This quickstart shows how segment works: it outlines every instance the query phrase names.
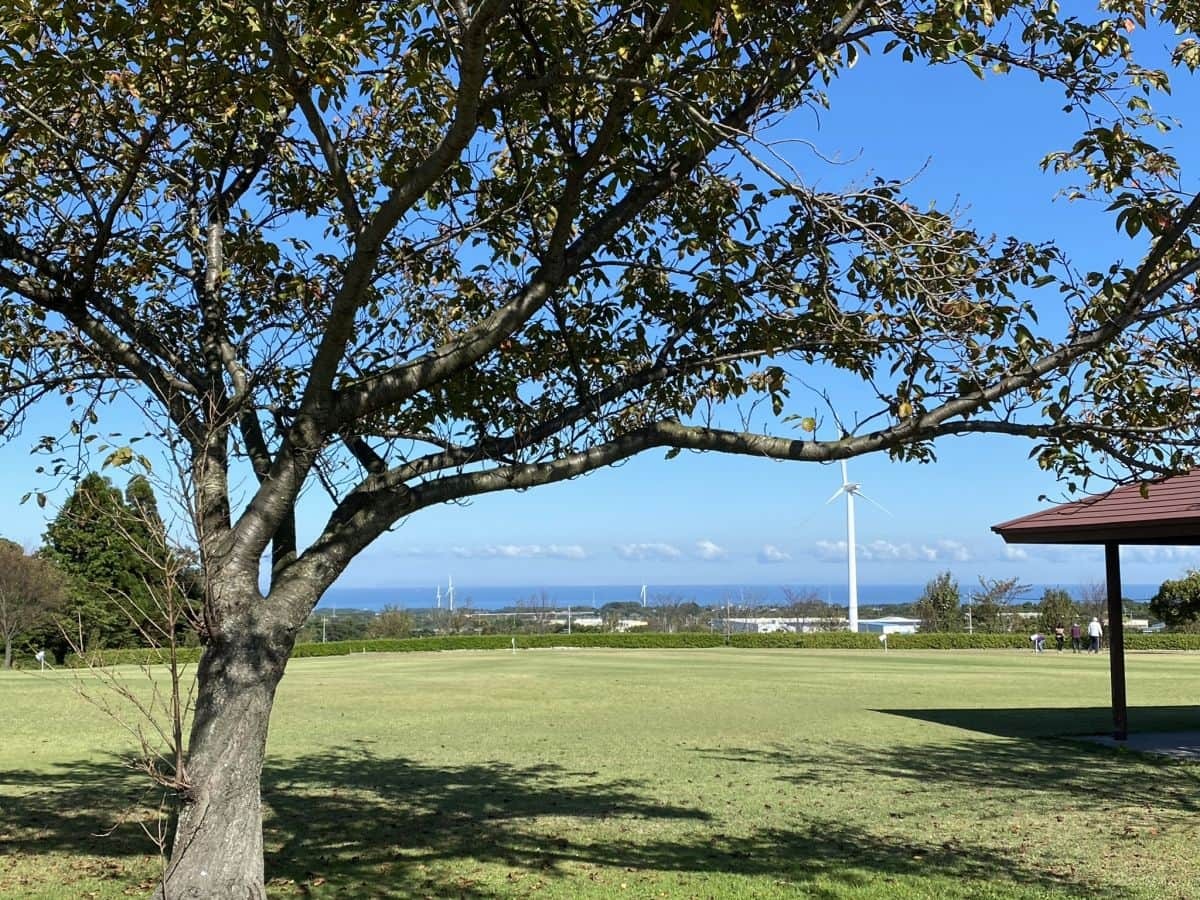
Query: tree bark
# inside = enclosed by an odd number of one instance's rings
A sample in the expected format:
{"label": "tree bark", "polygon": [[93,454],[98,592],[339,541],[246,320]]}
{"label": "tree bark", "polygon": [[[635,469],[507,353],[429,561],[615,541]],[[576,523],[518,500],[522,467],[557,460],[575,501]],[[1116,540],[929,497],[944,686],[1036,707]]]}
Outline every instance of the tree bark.
{"label": "tree bark", "polygon": [[181,801],[170,862],[156,896],[162,900],[190,900],[194,898],[265,899],[260,781],[270,716],[275,693],[294,640],[293,632],[283,627],[272,629],[247,617],[233,627],[224,627],[205,649],[198,668],[198,693],[188,752],[185,777],[189,787]]}
{"label": "tree bark", "polygon": [[4,661],[3,668],[8,669],[12,668],[12,640],[6,636],[4,643]]}

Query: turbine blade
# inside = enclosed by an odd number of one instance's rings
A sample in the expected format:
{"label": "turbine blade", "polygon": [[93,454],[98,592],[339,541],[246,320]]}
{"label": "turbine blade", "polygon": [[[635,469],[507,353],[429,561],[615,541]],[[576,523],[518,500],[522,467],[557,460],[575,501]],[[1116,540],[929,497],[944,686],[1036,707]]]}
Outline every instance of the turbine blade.
{"label": "turbine blade", "polygon": [[829,499],[827,500],[825,506],[837,499],[844,491],[844,487],[839,487]]}
{"label": "turbine blade", "polygon": [[860,491],[857,491],[857,496],[866,501],[872,504],[880,509],[890,516],[894,515],[885,507]]}
{"label": "turbine blade", "polygon": [[846,460],[842,459],[841,462],[841,466],[843,478],[843,484],[849,483],[847,465]]}

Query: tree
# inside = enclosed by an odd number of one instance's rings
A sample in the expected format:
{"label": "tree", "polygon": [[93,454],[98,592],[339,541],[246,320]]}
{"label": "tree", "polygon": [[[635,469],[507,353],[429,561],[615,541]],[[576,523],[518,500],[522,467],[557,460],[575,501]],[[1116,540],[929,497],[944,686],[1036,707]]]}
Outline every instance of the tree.
{"label": "tree", "polygon": [[[331,0],[81,0],[67,4],[17,4],[0,13],[0,348],[0,423],[11,436],[41,397],[60,396],[80,411],[67,439],[91,440],[105,404],[122,396],[187,464],[186,485],[203,571],[205,640],[176,847],[165,877],[171,896],[263,896],[259,780],[272,701],[299,629],[324,592],[363,549],[397,522],[433,505],[569,479],[648,451],[704,450],[819,462],[880,451],[902,460],[931,460],[936,439],[963,433],[1009,433],[1033,438],[1038,461],[1074,479],[1185,466],[1196,422],[1188,379],[1196,298],[1186,290],[1200,263],[1191,249],[1200,202],[1183,190],[1174,158],[1152,143],[1158,123],[1146,100],[1167,78],[1134,62],[1128,31],[1146,23],[1144,3],[1113,0],[1090,22],[1038,2],[666,2]],[[1139,261],[1092,273],[1076,271],[1061,247],[978,234],[953,209],[909,200],[904,175],[836,191],[793,142],[771,143],[781,123],[804,127],[806,109],[836,102],[839,83],[866,52],[990,72],[1027,71],[1089,113],[1080,142],[1046,161],[1113,210]],[[806,415],[787,433],[789,390],[841,368],[874,393],[870,409],[830,408],[831,428]],[[327,515],[307,547],[297,543],[296,502],[309,485],[328,495]],[[1039,327],[1034,309],[1051,292],[1064,315]],[[1186,30],[1186,3],[1152,7]],[[132,439],[107,457],[116,466],[134,459]],[[1200,58],[1189,35],[1176,55],[1184,66]]]}
{"label": "tree", "polygon": [[782,611],[785,616],[806,619],[807,628],[816,631],[837,631],[845,628],[846,620],[846,610],[824,600],[813,590],[799,591],[786,586],[782,588],[786,605]]}
{"label": "tree", "polygon": [[152,488],[144,478],[131,480],[127,494],[134,502],[130,505],[106,477],[93,473],[82,478],[45,533],[45,552],[71,580],[54,649],[60,657],[68,651],[67,640],[84,646],[76,649],[135,646],[144,643],[147,624],[160,613],[153,591],[162,585],[168,561],[162,555],[169,552],[164,541],[154,539],[162,529]]}
{"label": "tree", "polygon": [[915,605],[916,614],[921,620],[921,631],[926,632],[958,632],[963,630],[964,620],[960,605],[961,597],[958,584],[948,570],[938,575],[926,584],[925,589]]}
{"label": "tree", "polygon": [[393,605],[386,605],[370,623],[367,628],[367,636],[374,638],[401,638],[410,636],[414,627],[413,617],[409,612]]}
{"label": "tree", "polygon": [[969,612],[972,630],[983,633],[1002,633],[1010,630],[1008,614],[1012,603],[1024,595],[1030,588],[1015,577],[1004,579],[988,579],[981,576],[979,580],[979,587],[971,595],[971,604]]}
{"label": "tree", "polygon": [[26,554],[20,545],[5,539],[0,539],[0,635],[4,643],[3,668],[11,668],[13,663],[13,645],[17,639],[49,621],[61,605],[64,594],[64,578],[52,562],[42,556]]}
{"label": "tree", "polygon": [[1038,606],[1038,629],[1044,633],[1052,633],[1055,627],[1061,625],[1066,629],[1075,620],[1077,615],[1074,604],[1068,592],[1058,588],[1047,588],[1044,592]]}
{"label": "tree", "polygon": [[1200,631],[1200,570],[1188,570],[1186,576],[1180,579],[1164,581],[1150,603],[1150,609],[1153,615],[1167,624],[1172,630],[1185,631]]}
{"label": "tree", "polygon": [[1093,581],[1082,586],[1078,603],[1078,614],[1086,621],[1095,618],[1103,622],[1108,622],[1108,609],[1107,588],[1104,582]]}

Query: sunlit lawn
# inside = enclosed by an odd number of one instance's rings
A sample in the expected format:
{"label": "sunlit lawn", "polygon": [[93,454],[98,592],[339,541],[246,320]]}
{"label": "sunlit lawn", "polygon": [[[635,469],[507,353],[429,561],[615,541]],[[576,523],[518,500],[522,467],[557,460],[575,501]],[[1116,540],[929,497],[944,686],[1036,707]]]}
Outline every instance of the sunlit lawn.
{"label": "sunlit lawn", "polygon": [[[550,651],[380,655],[294,661],[280,689],[265,776],[267,863],[272,895],[284,897],[988,897],[1191,898],[1200,896],[1200,768],[1050,737],[1109,728],[1107,657],[1007,652],[631,651]],[[156,799],[118,757],[132,746],[122,728],[77,695],[72,674],[0,673],[0,897],[125,897],[150,890],[159,861],[136,819],[136,804]],[[1140,654],[1128,659],[1132,727],[1200,728],[1200,655]]]}

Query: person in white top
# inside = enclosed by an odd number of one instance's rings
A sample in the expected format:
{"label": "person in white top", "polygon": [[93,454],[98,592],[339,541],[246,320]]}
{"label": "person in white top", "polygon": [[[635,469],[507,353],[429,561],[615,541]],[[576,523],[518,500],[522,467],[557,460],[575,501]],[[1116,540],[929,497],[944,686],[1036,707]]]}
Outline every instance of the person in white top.
{"label": "person in white top", "polygon": [[1103,632],[1101,624],[1097,618],[1094,616],[1088,626],[1088,633],[1090,640],[1089,652],[1098,653],[1100,652],[1101,639]]}

